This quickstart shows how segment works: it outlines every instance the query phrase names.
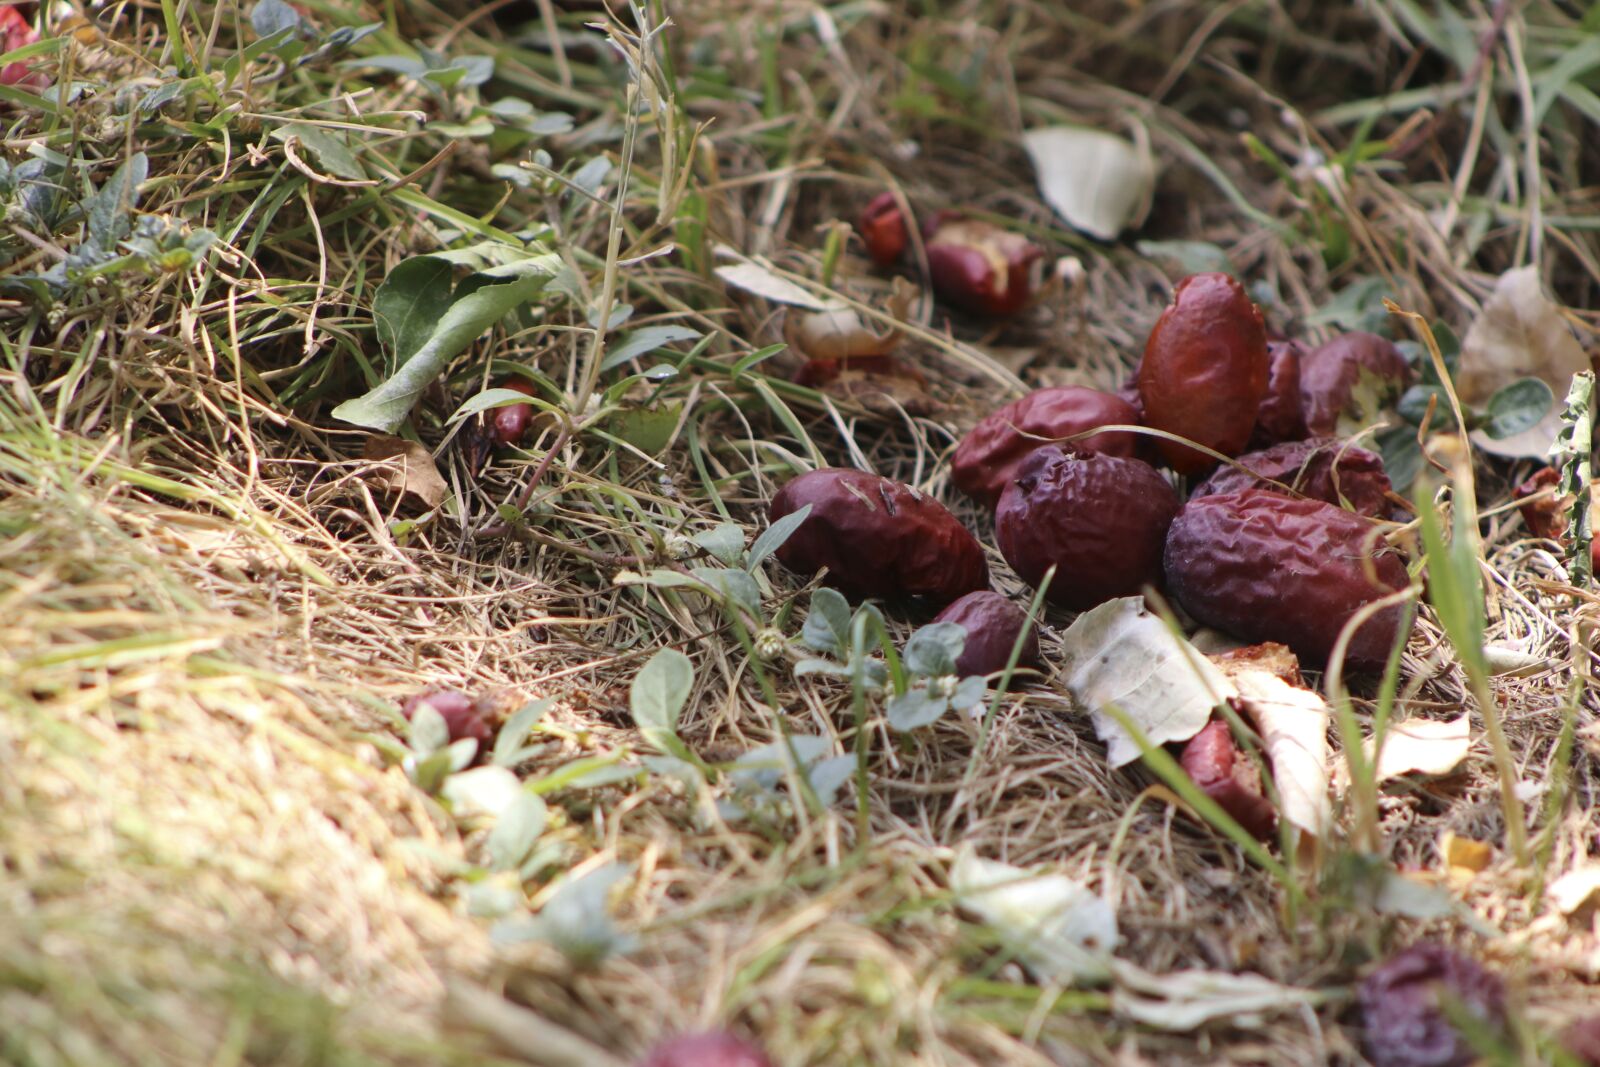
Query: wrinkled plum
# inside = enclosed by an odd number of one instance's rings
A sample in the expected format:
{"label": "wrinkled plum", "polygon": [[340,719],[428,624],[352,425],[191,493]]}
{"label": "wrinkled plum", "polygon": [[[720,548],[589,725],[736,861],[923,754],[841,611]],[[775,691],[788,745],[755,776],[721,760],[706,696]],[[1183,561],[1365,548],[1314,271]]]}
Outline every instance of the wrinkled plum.
{"label": "wrinkled plum", "polygon": [[1161,584],[1163,541],[1179,505],[1175,491],[1161,475],[1141,460],[1089,452],[1063,445],[1032,451],[1018,468],[1017,476],[1002,495],[995,516],[996,542],[1003,556],[1021,578],[1037,588],[1051,564],[1058,568],[1046,594],[1050,602],[1075,610],[1085,610],[1112,598],[1137,594],[1144,586]]}
{"label": "wrinkled plum", "polygon": [[988,566],[981,547],[972,535],[940,502],[906,485],[858,470],[831,468],[805,473],[789,481],[773,498],[769,516],[775,521],[809,504],[813,508],[805,521],[775,553],[779,561],[795,572],[810,575],[827,568],[826,582],[852,598],[876,597],[898,599],[920,595],[941,604],[988,586]]}
{"label": "wrinkled plum", "polygon": [[1359,987],[1359,998],[1367,1053],[1375,1067],[1466,1067],[1478,1059],[1476,1053],[1450,1020],[1442,1005],[1447,999],[1494,1031],[1505,1020],[1505,997],[1502,981],[1472,960],[1440,945],[1422,942],[1397,953],[1371,972]]}
{"label": "wrinkled plum", "polygon": [[1364,516],[1386,518],[1390,509],[1388,495],[1392,488],[1379,455],[1337,438],[1313,438],[1286,442],[1238,457],[1237,461],[1245,470],[1232,466],[1222,466],[1192,491],[1191,498],[1237,492],[1252,488],[1278,492],[1293,491],[1310,498],[1342,507]]}
{"label": "wrinkled plum", "polygon": [[[1282,642],[1308,663],[1326,663],[1345,624],[1364,606],[1407,586],[1407,572],[1399,556],[1385,545],[1372,522],[1326,503],[1253,489],[1190,500],[1172,522],[1165,550],[1166,586],[1184,610],[1201,623],[1248,640]],[[1384,664],[1398,632],[1402,609],[1395,605],[1378,612],[1357,629],[1347,649],[1352,665],[1371,667]]]}
{"label": "wrinkled plum", "polygon": [[[993,508],[1025,456],[1055,440],[1105,425],[1136,425],[1139,414],[1118,396],[1083,387],[1067,386],[1037,390],[990,414],[967,433],[952,456],[952,481],[963,493]],[[1121,456],[1133,456],[1138,436],[1123,432],[1100,433],[1072,442],[1081,449]]]}
{"label": "wrinkled plum", "polygon": [[[962,653],[955,664],[958,676],[987,675],[1004,669],[1018,638],[1028,623],[1027,612],[999,592],[984,590],[965,595],[942,610],[934,621],[957,623],[966,630],[966,639]],[[1018,668],[1037,666],[1041,660],[1037,632],[1029,627],[1017,663]]]}
{"label": "wrinkled plum", "polygon": [[[1148,338],[1138,376],[1145,425],[1177,435],[1231,457],[1248,445],[1269,380],[1266,334],[1261,314],[1237,281],[1222,272],[1190,275],[1178,283],[1171,304],[1164,310]],[[1213,457],[1163,438],[1157,444],[1169,465],[1181,474],[1196,474],[1214,465]]]}

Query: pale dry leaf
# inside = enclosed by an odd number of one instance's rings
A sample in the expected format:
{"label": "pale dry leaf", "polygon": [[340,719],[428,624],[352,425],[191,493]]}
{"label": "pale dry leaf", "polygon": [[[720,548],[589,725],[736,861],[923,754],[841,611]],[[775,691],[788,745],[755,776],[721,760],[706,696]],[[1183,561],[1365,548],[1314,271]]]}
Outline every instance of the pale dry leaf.
{"label": "pale dry leaf", "polygon": [[1157,175],[1154,159],[1142,130],[1136,144],[1104,131],[1079,126],[1058,126],[1031,130],[1023,133],[1023,144],[1035,167],[1039,189],[1045,201],[1071,226],[1101,240],[1113,240],[1126,228],[1142,221],[1151,206]]}
{"label": "pale dry leaf", "polygon": [[869,328],[853,308],[836,308],[803,315],[796,328],[794,342],[801,352],[812,359],[842,359],[886,355],[900,343],[900,330],[892,328],[880,333]]}
{"label": "pale dry leaf", "polygon": [[1085,885],[1063,874],[1033,872],[1004,863],[980,858],[970,844],[958,852],[950,877],[951,889],[959,906],[989,926],[1028,969],[1041,980],[1064,985],[1104,982],[1110,975],[1110,960],[1119,938],[1114,907]]}
{"label": "pale dry leaf", "polygon": [[1576,868],[1563,875],[1549,885],[1547,892],[1552,904],[1564,915],[1574,914],[1600,895],[1600,864],[1589,863]]}
{"label": "pale dry leaf", "polygon": [[1289,684],[1267,664],[1221,658],[1214,661],[1239,691],[1239,707],[1260,734],[1279,799],[1280,813],[1290,824],[1319,838],[1325,837],[1332,822],[1332,808],[1329,795],[1332,754],[1326,737],[1332,714],[1325,700],[1312,690]]}
{"label": "pale dry leaf", "polygon": [[1492,674],[1522,677],[1540,673],[1552,664],[1548,658],[1504,646],[1488,644],[1483,649],[1485,662]]}
{"label": "pale dry leaf", "polygon": [[[809,309],[815,311],[827,311],[843,307],[840,302],[823,300],[800,286],[780,276],[768,267],[754,260],[746,260],[716,267],[714,273],[727,284],[733,287],[762,297],[770,301]],[[724,247],[719,247],[718,254],[737,254]]]}
{"label": "pale dry leaf", "polygon": [[459,817],[479,815],[497,818],[513,804],[522,793],[521,783],[511,771],[503,767],[490,765],[470,769],[451,775],[445,779],[441,789],[442,795],[451,802],[453,812]]}
{"label": "pale dry leaf", "polygon": [[[1559,306],[1546,295],[1536,266],[1527,266],[1504,272],[1462,343],[1456,385],[1463,402],[1481,406],[1500,389],[1523,377],[1543,379],[1557,398],[1565,396],[1575,373],[1589,369],[1589,360],[1568,325]],[[1497,455],[1545,458],[1561,426],[1561,404],[1557,402],[1538,425],[1523,433],[1495,441],[1482,431],[1473,433],[1474,444]]]}
{"label": "pale dry leaf", "polygon": [[438,508],[448,493],[448,487],[428,450],[418,443],[391,435],[375,435],[368,438],[364,450],[364,457],[379,463],[368,472],[367,476],[378,489],[387,495],[408,495],[428,509]]}
{"label": "pale dry leaf", "polygon": [[[1383,747],[1376,760],[1376,780],[1380,782],[1405,774],[1440,776],[1449,774],[1465,760],[1470,749],[1470,723],[1466,714],[1452,720],[1414,719],[1390,725],[1385,735]],[[1370,738],[1365,744],[1371,759],[1372,742]]]}
{"label": "pale dry leaf", "polygon": [[1219,669],[1145,607],[1143,597],[1116,598],[1080,615],[1062,636],[1063,672],[1067,687],[1080,705],[1090,712],[1097,735],[1107,744],[1107,759],[1112,767],[1122,767],[1140,757],[1140,746],[1106,709],[1114,704],[1138,726],[1153,746],[1190,739],[1207,724],[1216,705],[1239,694]]}
{"label": "pale dry leaf", "polygon": [[1470,875],[1481,873],[1490,865],[1493,857],[1493,848],[1489,843],[1468,838],[1446,831],[1440,837],[1440,852],[1448,871],[1453,874],[1458,871]]}
{"label": "pale dry leaf", "polygon": [[1188,1032],[1215,1020],[1240,1028],[1260,1028],[1273,1015],[1315,1006],[1324,998],[1318,991],[1282,985],[1259,975],[1190,970],[1157,975],[1119,960],[1113,968],[1118,987],[1112,994],[1112,1011],[1128,1019],[1166,1031]]}

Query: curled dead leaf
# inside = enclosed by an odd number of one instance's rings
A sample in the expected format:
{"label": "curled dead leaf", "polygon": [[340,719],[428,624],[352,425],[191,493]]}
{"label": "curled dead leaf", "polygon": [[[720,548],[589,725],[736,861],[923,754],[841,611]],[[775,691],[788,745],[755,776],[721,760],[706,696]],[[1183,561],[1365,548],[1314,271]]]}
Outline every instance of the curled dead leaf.
{"label": "curled dead leaf", "polygon": [[377,462],[363,474],[383,494],[389,496],[406,496],[430,509],[439,507],[449,490],[429,452],[420,444],[390,435],[375,435],[367,439],[363,454],[366,459]]}

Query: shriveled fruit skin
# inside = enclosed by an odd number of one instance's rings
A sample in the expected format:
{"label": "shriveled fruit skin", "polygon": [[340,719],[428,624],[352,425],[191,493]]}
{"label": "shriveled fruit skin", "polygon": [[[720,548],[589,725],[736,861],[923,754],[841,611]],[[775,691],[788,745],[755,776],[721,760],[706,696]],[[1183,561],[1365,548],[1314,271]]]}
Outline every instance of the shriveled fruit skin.
{"label": "shriveled fruit skin", "polygon": [[1559,1038],[1560,1045],[1584,1067],[1600,1067],[1600,1014],[1595,1014],[1575,1021],[1563,1029]]}
{"label": "shriveled fruit skin", "polygon": [[[1186,438],[1229,456],[1238,454],[1248,444],[1269,379],[1265,327],[1260,313],[1237,281],[1223,273],[1202,273],[1182,279],[1147,340],[1138,379],[1146,425]],[[1158,447],[1173,470],[1193,475],[1209,468],[1215,460],[1194,449],[1161,438]]]}
{"label": "shriveled fruit skin", "polygon": [[479,702],[458,691],[445,690],[412,695],[403,702],[401,709],[408,722],[423,704],[431,705],[443,718],[449,730],[449,741],[453,743],[467,737],[477,739],[479,757],[483,755],[494,732]]}
{"label": "shriveled fruit skin", "polygon": [[1418,943],[1394,955],[1368,975],[1358,990],[1367,1054],[1375,1067],[1468,1067],[1478,1056],[1447,1015],[1441,1004],[1449,1000],[1493,1030],[1505,1021],[1505,994],[1501,980],[1474,961],[1438,944]]}
{"label": "shriveled fruit skin", "polygon": [[863,210],[857,222],[857,229],[871,259],[881,267],[892,266],[900,257],[908,243],[909,235],[904,219],[892,191],[884,191],[876,196]]}
{"label": "shriveled fruit skin", "polygon": [[920,595],[943,605],[968,592],[988,588],[988,566],[980,544],[939,501],[898,482],[853,469],[829,468],[801,474],[786,484],[773,498],[769,514],[773,522],[809,504],[813,507],[807,519],[775,553],[780,562],[797,573],[812,574],[827,567],[827,582],[852,598],[876,597],[893,600]]}
{"label": "shriveled fruit skin", "polygon": [[1415,374],[1393,342],[1372,333],[1355,331],[1343,334],[1311,350],[1301,361],[1300,382],[1302,406],[1308,431],[1316,436],[1337,433],[1339,417],[1351,403],[1353,393],[1363,372],[1382,382],[1385,392],[1397,393],[1410,383]]}
{"label": "shriveled fruit skin", "polygon": [[770,1059],[759,1048],[733,1035],[719,1032],[683,1036],[668,1040],[654,1049],[639,1063],[638,1067],[772,1067]]}
{"label": "shriveled fruit skin", "polygon": [[1520,502],[1549,489],[1550,494],[1540,499],[1519,503],[1518,508],[1530,533],[1535,537],[1560,541],[1565,536],[1570,521],[1566,510],[1572,498],[1555,492],[1561,481],[1560,471],[1552,467],[1544,467],[1513,490],[1513,498]]}
{"label": "shriveled fruit skin", "polygon": [[[1253,489],[1190,500],[1172,523],[1164,553],[1167,586],[1180,605],[1199,622],[1250,641],[1276,641],[1287,645],[1306,662],[1326,663],[1346,622],[1365,605],[1407,586],[1407,574],[1399,557],[1376,538],[1372,522],[1326,503]],[[1397,606],[1380,611],[1355,631],[1346,656],[1352,665],[1374,667],[1385,662],[1398,630],[1402,610]],[[1369,580],[1364,566],[1369,560],[1377,581]]]}
{"label": "shriveled fruit skin", "polygon": [[1302,404],[1300,385],[1302,363],[1306,350],[1299,341],[1274,341],[1268,343],[1268,375],[1266,392],[1258,408],[1256,424],[1249,443],[1252,448],[1263,448],[1280,442],[1300,440],[1308,435]]}
{"label": "shriveled fruit skin", "polygon": [[1021,578],[1037,588],[1052,563],[1058,568],[1045,596],[1053,603],[1075,610],[1086,610],[1112,598],[1138,594],[1144,586],[1161,584],[1163,542],[1180,502],[1166,479],[1141,460],[1083,451],[1066,446],[1050,446],[1027,455],[1000,499],[995,516],[996,542],[1003,556]]}
{"label": "shriveled fruit skin", "polygon": [[[1038,389],[990,414],[965,435],[952,457],[951,478],[958,490],[993,508],[1025,457],[1051,441],[1105,425],[1137,425],[1138,413],[1129,403],[1114,395],[1083,387],[1069,386]],[[1120,456],[1133,456],[1137,445],[1137,435],[1124,432],[1098,433],[1071,443],[1085,450]]]}
{"label": "shriveled fruit skin", "polygon": [[1336,438],[1323,437],[1286,442],[1238,457],[1237,462],[1248,470],[1223,465],[1192,491],[1191,499],[1254,488],[1283,493],[1276,482],[1313,499],[1341,507],[1341,495],[1354,513],[1371,517],[1386,517],[1391,507],[1387,495],[1392,488],[1379,455]]}
{"label": "shriveled fruit skin", "polygon": [[[1027,625],[1027,613],[1000,592],[982,590],[965,595],[943,609],[933,621],[957,623],[967,631],[962,653],[955,662],[958,676],[987,675],[1004,669],[1019,636]],[[1017,661],[1017,667],[1031,667],[1040,664],[1040,649],[1036,630],[1029,628]]]}
{"label": "shriveled fruit skin", "polygon": [[1180,755],[1180,764],[1199,788],[1258,840],[1269,840],[1276,829],[1277,813],[1261,791],[1258,775],[1251,773],[1236,745],[1228,723],[1221,719],[1213,719],[1196,736],[1186,743]]}

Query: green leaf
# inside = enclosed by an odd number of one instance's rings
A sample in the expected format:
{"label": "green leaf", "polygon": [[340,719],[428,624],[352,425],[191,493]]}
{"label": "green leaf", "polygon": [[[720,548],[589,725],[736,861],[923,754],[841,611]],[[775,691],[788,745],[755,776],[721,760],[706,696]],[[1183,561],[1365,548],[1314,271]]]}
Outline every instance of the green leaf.
{"label": "green leaf", "polygon": [[379,341],[392,356],[392,367],[403,364],[420,349],[452,303],[453,271],[451,262],[444,256],[429,255],[409,258],[396,266],[377,289],[373,298],[374,325]]}
{"label": "green leaf", "polygon": [[121,240],[131,232],[130,215],[139,202],[139,187],[146,179],[148,172],[148,158],[141,151],[124,162],[87,204],[88,220],[88,238],[93,247],[103,252],[111,252]]}
{"label": "green leaf", "polygon": [[425,758],[444,748],[449,744],[449,727],[442,714],[429,703],[425,701],[414,710],[410,720],[408,735],[409,748],[420,758]]}
{"label": "green leaf", "polygon": [[886,707],[886,716],[891,727],[900,732],[907,732],[930,725],[943,716],[950,706],[946,698],[932,696],[926,687],[915,687],[890,699]]}
{"label": "green leaf", "polygon": [[1491,439],[1504,439],[1527,431],[1540,423],[1548,413],[1554,401],[1553,391],[1542,379],[1529,377],[1512,382],[1495,393],[1488,402],[1486,409],[1489,421],[1485,431]]}
{"label": "green leaf", "polygon": [[759,587],[752,576],[745,570],[710,567],[698,567],[691,570],[691,574],[706,586],[715,591],[724,601],[737,605],[756,617],[760,617],[761,599]]}
{"label": "green leaf", "polygon": [[610,370],[622,364],[658,349],[671,342],[697,339],[702,336],[698,331],[679,325],[666,324],[642,328],[622,337],[616,345],[609,346],[601,364],[601,371]]}
{"label": "green leaf", "polygon": [[610,917],[609,898],[613,889],[633,872],[630,865],[611,863],[564,882],[536,917],[499,923],[491,929],[491,938],[501,944],[533,940],[547,941],[559,949],[575,967],[590,968],[615,954],[631,951],[636,940],[616,929]]}
{"label": "green leaf", "polygon": [[535,402],[526,394],[513,389],[499,388],[491,388],[469,398],[448,418],[447,423],[454,423],[487,410],[510,406]]}
{"label": "green leaf", "polygon": [[1443,526],[1431,495],[1425,487],[1418,490],[1416,500],[1428,565],[1428,594],[1448,638],[1463,663],[1486,674],[1486,665],[1482,663],[1485,625],[1482,589],[1475,544],[1475,509],[1470,499],[1455,499],[1452,536],[1448,544],[1444,541]]}
{"label": "green leaf", "polygon": [[851,622],[851,615],[848,603],[842,594],[833,589],[824,587],[816,590],[812,595],[810,609],[801,632],[801,641],[808,647],[816,651],[839,655],[848,647]]}
{"label": "green leaf", "polygon": [[1381,332],[1388,319],[1388,314],[1381,301],[1389,289],[1389,284],[1379,277],[1366,277],[1357,280],[1342,290],[1324,306],[1307,317],[1307,324],[1313,326],[1335,326],[1348,330],[1363,330]]}
{"label": "green leaf", "polygon": [[555,697],[551,696],[530,702],[515,712],[501,728],[496,736],[492,760],[496,765],[509,766],[521,760],[523,751],[522,746],[534,727],[554,703]]}
{"label": "green leaf", "polygon": [[731,379],[737,383],[741,375],[754,366],[782,352],[787,348],[787,344],[779,343],[764,347],[743,356],[732,365],[730,372]]}
{"label": "green leaf", "polygon": [[691,539],[693,543],[699,546],[720,562],[728,566],[736,566],[740,563],[744,547],[744,535],[741,527],[731,523],[723,523],[709,530],[697,532]]}
{"label": "green leaf", "polygon": [[292,136],[312,154],[323,169],[337,177],[357,181],[366,179],[368,174],[350,148],[349,140],[344,131],[308,123],[292,122],[277,127],[270,132],[274,139],[285,142]]}
{"label": "green leaf", "polygon": [[675,649],[666,648],[657,652],[635,676],[630,692],[630,703],[634,721],[646,738],[658,747],[669,748],[660,738],[676,739],[677,721],[693,687],[694,669],[689,657]]}
{"label": "green leaf", "polygon": [[544,830],[547,820],[547,807],[540,797],[523,790],[517,798],[499,817],[485,842],[494,870],[513,870],[519,867],[531,852]]}
{"label": "green leaf", "polygon": [[1184,274],[1219,272],[1237,277],[1238,270],[1227,253],[1216,245],[1208,242],[1189,240],[1153,241],[1146,240],[1137,242],[1135,246],[1140,255],[1151,259],[1168,260]]}
{"label": "green leaf", "polygon": [[960,681],[950,698],[950,703],[953,708],[963,711],[982,703],[986,695],[986,683],[983,676],[970,676]]}
{"label": "green leaf", "polygon": [[967,636],[965,628],[954,622],[935,622],[918,629],[907,642],[904,652],[904,661],[907,669],[914,674],[930,678],[946,676],[955,673],[955,663],[964,648]]}
{"label": "green leaf", "polygon": [[1408,425],[1385,428],[1375,435],[1374,442],[1383,460],[1384,469],[1388,473],[1394,490],[1403,493],[1409,491],[1422,469],[1424,461],[1420,446],[1417,441],[1415,427]]}
{"label": "green leaf", "polygon": [[753,572],[760,566],[762,562],[785,543],[810,515],[813,505],[807,504],[797,510],[773,522],[756,539],[751,548],[746,561],[746,569]]}
{"label": "green leaf", "polygon": [[541,257],[488,270],[482,275],[494,280],[455,300],[433,324],[421,346],[396,371],[391,378],[362,397],[340,404],[332,413],[335,418],[391,434],[403,424],[420,394],[439,376],[446,364],[507,314],[528,301],[542,289],[555,266],[554,257]]}
{"label": "green leaf", "polygon": [[258,36],[265,38],[284,30],[298,27],[301,23],[301,18],[294,8],[283,0],[260,0],[252,7],[249,18],[251,25]]}
{"label": "green leaf", "polygon": [[856,757],[852,755],[842,755],[821,760],[807,769],[807,777],[820,803],[825,806],[830,805],[834,802],[840,789],[852,779],[856,769]]}
{"label": "green leaf", "polygon": [[677,427],[682,405],[670,404],[657,408],[650,407],[633,409],[619,414],[611,421],[610,430],[618,437],[649,455],[655,455],[665,448]]}

